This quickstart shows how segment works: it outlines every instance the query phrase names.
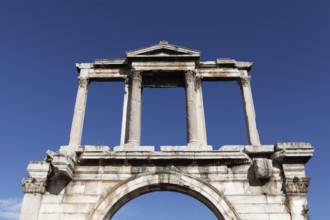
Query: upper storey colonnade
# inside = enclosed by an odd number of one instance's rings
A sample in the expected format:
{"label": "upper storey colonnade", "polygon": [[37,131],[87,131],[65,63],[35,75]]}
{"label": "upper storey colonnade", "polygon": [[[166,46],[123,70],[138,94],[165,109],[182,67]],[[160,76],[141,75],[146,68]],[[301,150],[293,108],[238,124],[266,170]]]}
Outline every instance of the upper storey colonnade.
{"label": "upper storey colonnade", "polygon": [[140,146],[141,128],[141,118],[142,88],[146,87],[153,88],[185,87],[186,97],[187,139],[187,146],[181,148],[165,146],[160,148],[165,151],[170,150],[183,150],[198,151],[213,150],[207,143],[202,91],[202,81],[237,81],[240,86],[242,94],[249,144],[254,145],[260,145],[260,142],[256,124],[254,107],[250,83],[251,78],[248,74],[253,64],[249,62],[241,62],[231,59],[217,59],[213,61],[204,62],[200,61],[200,51],[194,50],[169,44],[165,41],[161,41],[159,44],[144,48],[126,52],[126,59],[112,59],[96,60],[92,63],[82,63],[76,65],[79,72],[79,83],[71,131],[69,146],[73,150],[78,148],[81,144],[82,135],[89,83],[93,82],[104,81],[110,82],[117,81],[123,81],[125,86],[121,135],[120,145],[114,150],[123,151],[153,151],[153,147]]}

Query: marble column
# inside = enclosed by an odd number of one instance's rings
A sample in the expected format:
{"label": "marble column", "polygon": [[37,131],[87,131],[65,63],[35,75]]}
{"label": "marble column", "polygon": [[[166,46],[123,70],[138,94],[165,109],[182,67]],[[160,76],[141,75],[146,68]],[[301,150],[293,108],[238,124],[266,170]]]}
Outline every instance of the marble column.
{"label": "marble column", "polygon": [[124,146],[127,141],[127,137],[128,125],[127,127],[128,119],[129,107],[128,100],[130,99],[129,95],[130,89],[130,81],[131,80],[127,79],[125,81],[124,95],[123,108],[122,120],[121,135],[120,146]]}
{"label": "marble column", "polygon": [[140,144],[141,130],[141,103],[142,81],[142,76],[141,71],[138,71],[132,70],[131,75],[131,91],[128,110],[129,110],[128,117],[128,130],[127,135],[128,135],[126,144],[124,145],[131,146],[139,146]]}
{"label": "marble column", "polygon": [[195,82],[196,78],[196,73],[193,71],[188,71],[186,72],[185,73],[185,83],[186,99],[187,131],[188,146],[196,146],[201,145],[199,138],[198,120],[197,101]]}
{"label": "marble column", "polygon": [[251,88],[250,83],[251,77],[249,76],[244,76],[240,78],[239,82],[241,89],[242,95],[245,114],[246,124],[248,134],[249,144],[254,145],[260,145],[260,141],[258,132],[256,124],[256,118]]}
{"label": "marble column", "polygon": [[75,148],[79,147],[81,144],[83,127],[86,108],[86,106],[88,90],[89,79],[86,77],[82,78],[79,78],[79,83],[76,100],[72,125],[71,129],[69,146]]}
{"label": "marble column", "polygon": [[197,110],[198,120],[199,135],[199,139],[201,143],[203,146],[207,146],[207,137],[206,130],[205,117],[203,101],[202,86],[202,78],[198,76],[197,76],[195,81],[196,99]]}

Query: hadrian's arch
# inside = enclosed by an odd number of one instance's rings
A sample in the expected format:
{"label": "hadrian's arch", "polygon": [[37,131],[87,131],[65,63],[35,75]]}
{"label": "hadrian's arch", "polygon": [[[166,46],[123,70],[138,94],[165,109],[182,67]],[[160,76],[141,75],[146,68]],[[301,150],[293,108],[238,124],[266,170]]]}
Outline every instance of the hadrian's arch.
{"label": "hadrian's arch", "polygon": [[234,208],[222,193],[213,186],[204,181],[179,172],[158,172],[156,173],[151,173],[138,175],[135,177],[129,179],[110,191],[106,195],[102,195],[101,199],[94,208],[90,216],[90,219],[97,219],[108,220],[127,202],[143,194],[158,191],[170,191],[179,192],[193,197],[204,204],[216,215],[218,219],[225,220],[236,220],[240,219]]}
{"label": "hadrian's arch", "polygon": [[[205,204],[220,219],[226,220],[247,219],[266,219],[303,220],[308,218],[307,193],[310,178],[305,174],[305,164],[312,157],[314,149],[310,144],[301,142],[290,142],[270,144],[261,144],[257,127],[252,94],[250,71],[253,63],[218,57],[215,61],[202,62],[200,51],[170,44],[162,40],[159,44],[126,52],[126,57],[122,59],[103,59],[88,63],[75,64],[79,73],[77,95],[71,129],[69,144],[61,147],[55,152],[48,151],[44,161],[33,161],[27,166],[28,176],[22,180],[24,196],[21,212],[20,220],[56,219],[94,220],[105,220],[110,217],[127,202],[145,193],[164,190],[180,192],[193,197]],[[141,123],[142,88],[157,88],[184,87],[186,98],[187,145],[181,146],[161,146],[158,152],[154,146],[141,146],[140,139],[143,131]],[[239,84],[242,96],[245,120],[249,145],[225,145],[220,147],[208,145],[203,103],[202,86],[205,81],[231,81]],[[89,86],[89,83],[108,82],[124,82],[123,112],[122,116],[121,136],[117,146],[84,145],[81,141]]]}

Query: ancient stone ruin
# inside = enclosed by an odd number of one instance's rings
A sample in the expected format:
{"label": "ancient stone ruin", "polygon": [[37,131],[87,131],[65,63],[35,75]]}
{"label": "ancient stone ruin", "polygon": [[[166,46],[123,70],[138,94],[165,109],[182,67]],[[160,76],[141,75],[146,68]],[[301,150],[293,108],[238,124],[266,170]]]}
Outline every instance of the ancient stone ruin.
{"label": "ancient stone ruin", "polygon": [[[199,51],[169,44],[162,40],[159,44],[126,52],[126,58],[97,60],[92,63],[81,63],[76,65],[79,73],[79,82],[69,144],[61,147],[57,152],[48,151],[45,161],[32,162],[27,166],[28,176],[22,180],[24,196],[20,218],[22,220],[52,219],[99,220],[110,219],[125,203],[145,193],[164,190],[179,192],[192,196],[204,204],[221,220],[257,219],[264,220],[290,220],[307,219],[308,206],[306,198],[310,178],[305,175],[305,163],[312,157],[314,150],[309,143],[278,143],[271,145],[261,145],[256,124],[254,107],[251,90],[249,73],[253,63],[219,58],[214,61],[201,62]],[[141,90],[145,87],[181,87],[185,88],[186,98],[187,142],[186,146],[161,146],[159,151],[155,151],[154,146],[140,146],[141,126]],[[249,145],[226,145],[214,150],[207,142],[202,91],[202,81],[231,81],[238,82],[241,89],[245,114]],[[104,81],[110,82],[119,81],[124,82],[124,97],[121,137],[117,147],[81,145],[84,118],[89,84]]]}

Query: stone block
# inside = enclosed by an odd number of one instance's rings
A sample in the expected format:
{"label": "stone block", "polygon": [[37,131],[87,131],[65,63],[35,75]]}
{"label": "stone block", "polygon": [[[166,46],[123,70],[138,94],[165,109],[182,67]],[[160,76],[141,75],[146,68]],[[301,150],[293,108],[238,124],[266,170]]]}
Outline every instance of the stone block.
{"label": "stone block", "polygon": [[79,214],[88,213],[90,209],[91,205],[89,204],[63,204],[65,203],[59,204],[49,204],[45,203],[47,204],[41,204],[40,211],[40,213],[46,214],[44,213],[55,214],[57,213],[62,214],[60,213],[67,214],[65,213],[75,214],[73,213]]}
{"label": "stone block", "polygon": [[248,154],[269,154],[274,153],[274,145],[247,145],[244,147],[244,151]]}
{"label": "stone block", "polygon": [[269,220],[291,220],[291,218],[290,214],[283,214],[279,213],[277,214],[269,214]]}
{"label": "stone block", "polygon": [[[269,215],[267,214],[257,214],[253,213],[255,214],[240,214],[241,219],[244,220],[269,220]],[[279,220],[281,219],[276,219]]]}
{"label": "stone block", "polygon": [[164,152],[169,151],[211,151],[213,150],[212,146],[208,145],[204,146],[198,146],[191,145],[187,146],[160,146],[161,151],[166,151]]}
{"label": "stone block", "polygon": [[276,151],[288,149],[301,149],[312,148],[311,144],[302,142],[287,142],[283,143],[279,143],[275,144],[275,149]]}
{"label": "stone block", "polygon": [[256,159],[254,159],[253,162],[254,172],[257,179],[262,179],[266,180],[271,178],[270,177],[272,176],[272,169],[273,169],[272,165],[272,161],[268,159],[260,158]]}
{"label": "stone block", "polygon": [[244,150],[244,145],[224,145],[220,147],[219,150],[220,151],[239,151],[243,152]]}
{"label": "stone block", "polygon": [[138,152],[153,152],[155,151],[154,146],[116,146],[115,148],[114,146],[114,151],[121,151]]}
{"label": "stone block", "polygon": [[32,178],[40,179],[41,180],[45,180],[47,177],[50,171],[50,165],[48,162],[42,161],[33,161],[31,162],[30,162],[27,168],[28,176]]}
{"label": "stone block", "polygon": [[88,151],[88,153],[92,152],[90,153],[98,152],[105,153],[111,151],[110,147],[109,146],[95,145],[85,145],[84,147],[83,145],[84,152],[87,153]]}
{"label": "stone block", "polygon": [[92,204],[97,202],[99,198],[99,196],[95,195],[77,194],[71,194],[69,195],[65,195],[63,198],[63,202],[66,203],[71,203],[75,204],[82,203],[88,203]]}

